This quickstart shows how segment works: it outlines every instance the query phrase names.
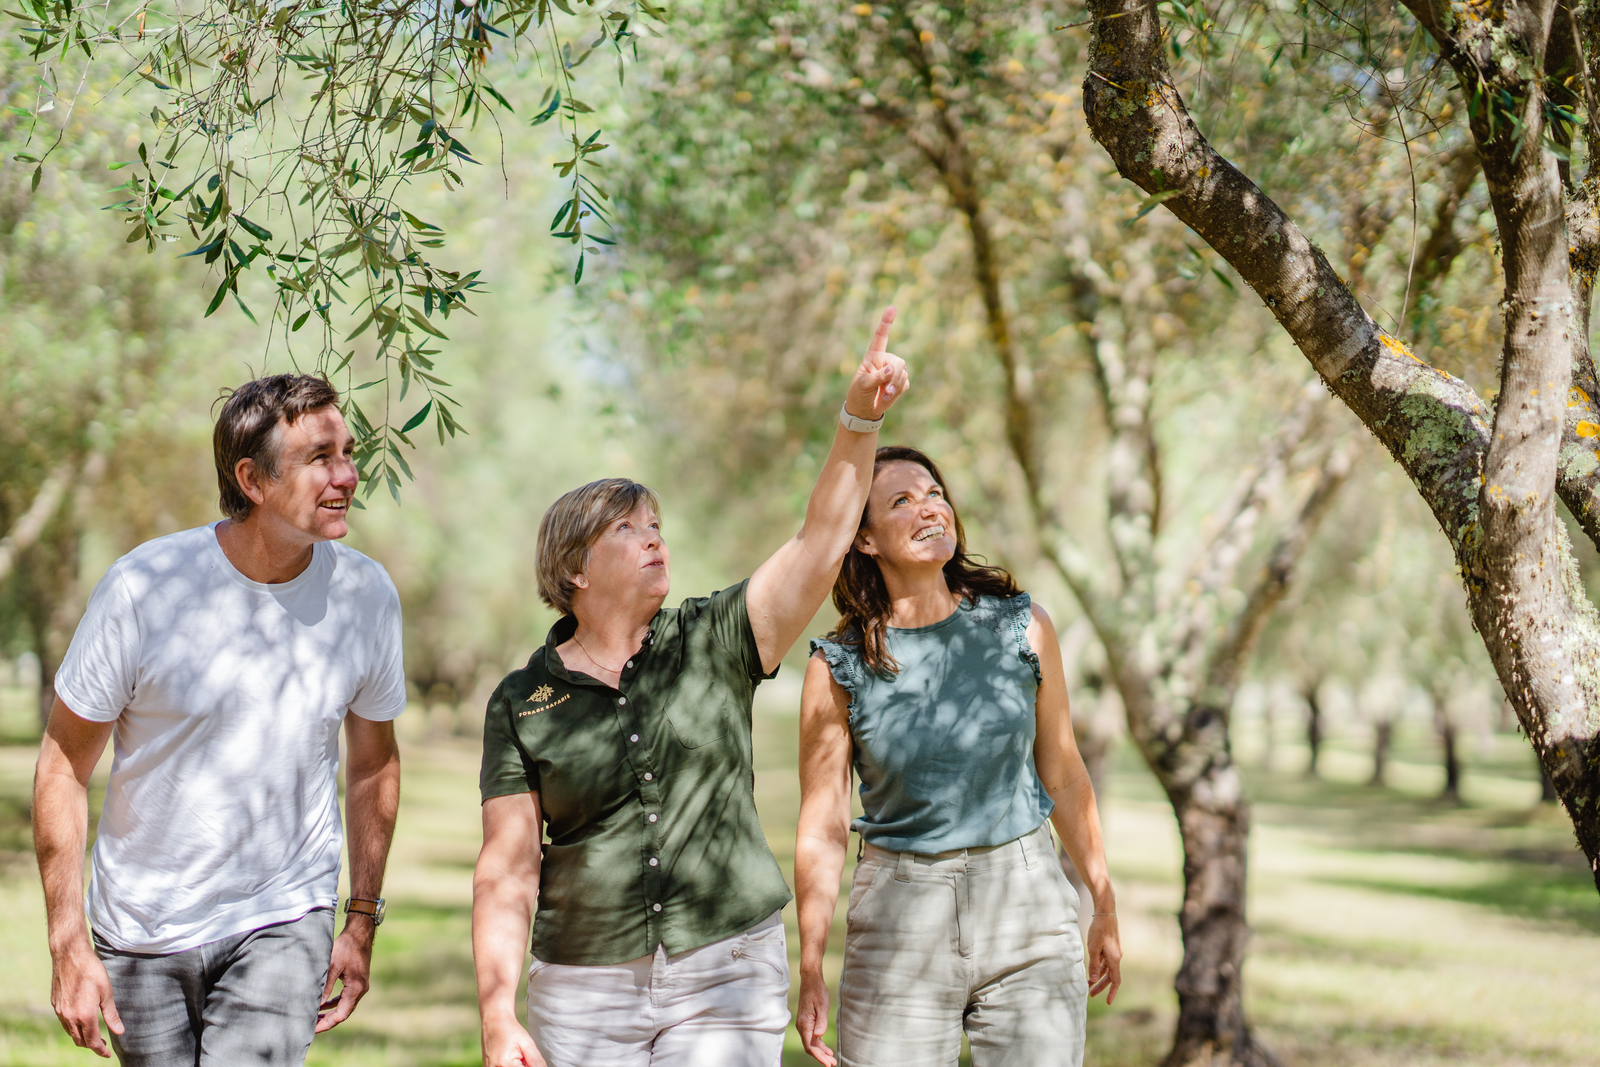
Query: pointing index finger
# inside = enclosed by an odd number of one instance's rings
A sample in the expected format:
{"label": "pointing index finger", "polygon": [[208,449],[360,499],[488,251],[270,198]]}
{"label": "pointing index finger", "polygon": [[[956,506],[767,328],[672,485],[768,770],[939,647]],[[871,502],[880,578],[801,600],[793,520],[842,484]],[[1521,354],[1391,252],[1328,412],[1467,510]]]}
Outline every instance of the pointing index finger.
{"label": "pointing index finger", "polygon": [[868,358],[876,362],[875,357],[881,356],[887,351],[888,339],[891,327],[896,317],[896,308],[891,305],[885,309],[876,330],[867,352]]}

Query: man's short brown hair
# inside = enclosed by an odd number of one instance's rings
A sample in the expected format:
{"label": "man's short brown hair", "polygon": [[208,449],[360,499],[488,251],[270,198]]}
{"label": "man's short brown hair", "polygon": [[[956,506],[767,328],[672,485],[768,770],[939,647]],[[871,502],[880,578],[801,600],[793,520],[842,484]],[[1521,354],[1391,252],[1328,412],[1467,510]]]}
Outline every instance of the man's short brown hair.
{"label": "man's short brown hair", "polygon": [[252,459],[261,478],[276,479],[280,457],[279,425],[291,425],[306,413],[339,404],[339,393],[325,376],[281,374],[257,379],[223,394],[225,401],[214,430],[213,442],[220,497],[220,509],[234,521],[245,521],[255,505],[238,484],[235,472],[239,460]]}
{"label": "man's short brown hair", "polygon": [[564,616],[572,614],[572,599],[577,587],[571,579],[587,569],[589,551],[610,524],[632,512],[643,502],[659,517],[660,507],[658,495],[646,486],[625,478],[608,478],[592,482],[564,494],[545,512],[539,527],[537,547],[538,588],[541,599]]}

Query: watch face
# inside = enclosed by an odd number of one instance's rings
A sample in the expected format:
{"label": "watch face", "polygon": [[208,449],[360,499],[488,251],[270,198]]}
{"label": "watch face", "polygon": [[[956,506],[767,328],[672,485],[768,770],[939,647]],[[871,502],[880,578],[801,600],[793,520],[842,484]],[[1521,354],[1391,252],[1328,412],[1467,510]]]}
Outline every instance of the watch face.
{"label": "watch face", "polygon": [[379,925],[384,921],[386,911],[386,900],[381,898],[376,901],[375,911],[373,915],[374,926]]}

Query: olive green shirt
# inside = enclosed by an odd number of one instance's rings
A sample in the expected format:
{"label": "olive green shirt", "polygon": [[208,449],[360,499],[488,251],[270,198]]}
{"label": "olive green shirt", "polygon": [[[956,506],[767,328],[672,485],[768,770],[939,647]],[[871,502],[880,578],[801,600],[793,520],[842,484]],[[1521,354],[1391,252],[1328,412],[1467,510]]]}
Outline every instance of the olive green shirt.
{"label": "olive green shirt", "polygon": [[576,619],[562,618],[526,666],[505,677],[488,704],[480,785],[483,799],[536,791],[547,826],[531,949],[538,960],[559,964],[604,965],[647,956],[661,944],[673,956],[747,930],[793,898],[765,839],[754,806],[751,738],[753,694],[763,674],[742,584],[655,614],[641,648],[623,668],[617,689],[565,667],[555,649],[575,633]]}

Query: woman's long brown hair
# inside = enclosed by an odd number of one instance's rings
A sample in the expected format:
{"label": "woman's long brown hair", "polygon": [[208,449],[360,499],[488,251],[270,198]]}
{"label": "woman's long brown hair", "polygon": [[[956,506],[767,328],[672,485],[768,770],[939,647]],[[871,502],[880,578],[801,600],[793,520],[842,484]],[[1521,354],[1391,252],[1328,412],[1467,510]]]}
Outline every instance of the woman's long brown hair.
{"label": "woman's long brown hair", "polygon": [[[886,647],[888,623],[892,608],[887,587],[877,562],[852,544],[833,589],[833,601],[841,620],[827,639],[862,647],[863,659],[870,670],[892,678],[900,668]],[[904,460],[922,466],[943,490],[954,517],[956,547],[953,557],[942,567],[948,587],[971,605],[981,596],[1010,597],[1022,592],[1013,578],[1005,569],[976,562],[966,552],[964,529],[941,472],[933,460],[919,450],[903,446],[880,447],[875,454],[874,475],[886,464]],[[867,527],[871,503],[863,512],[861,528]]]}

